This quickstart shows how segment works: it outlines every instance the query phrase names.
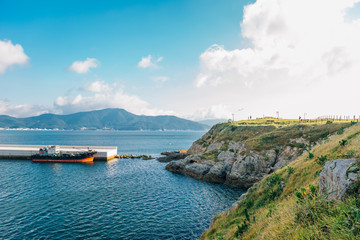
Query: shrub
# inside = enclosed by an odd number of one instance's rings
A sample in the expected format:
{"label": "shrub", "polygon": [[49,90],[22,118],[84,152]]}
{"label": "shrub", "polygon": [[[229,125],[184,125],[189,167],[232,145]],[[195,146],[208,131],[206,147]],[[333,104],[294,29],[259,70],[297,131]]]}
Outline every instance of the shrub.
{"label": "shrub", "polygon": [[338,135],[340,135],[344,133],[344,129],[338,129],[337,132]]}
{"label": "shrub", "polygon": [[274,186],[281,181],[281,177],[276,173],[274,173],[270,175],[266,180],[267,183],[269,187],[273,187]]}
{"label": "shrub", "polygon": [[287,169],[288,174],[290,175],[295,172],[295,169],[292,167],[288,166]]}
{"label": "shrub", "polygon": [[309,151],[308,152],[308,159],[312,159],[314,156],[314,154]]}
{"label": "shrub", "polygon": [[266,217],[271,217],[275,210],[275,205],[273,204],[269,204],[268,207],[269,212],[266,214]]}
{"label": "shrub", "polygon": [[319,158],[318,156],[317,163],[320,165],[324,165],[326,161],[327,162],[328,161],[327,156],[328,155],[323,155],[325,156],[321,155]]}
{"label": "shrub", "polygon": [[352,149],[348,151],[344,154],[345,157],[350,158],[355,157],[357,153],[358,152],[354,149]]}
{"label": "shrub", "polygon": [[314,173],[314,177],[318,177],[320,174],[322,170],[321,168],[320,170],[318,170]]}
{"label": "shrub", "polygon": [[245,219],[242,224],[237,226],[237,229],[235,233],[235,237],[240,237],[248,228],[250,224],[250,216],[247,209],[245,208],[243,212],[243,213],[245,217]]}
{"label": "shrub", "polygon": [[358,239],[358,235],[360,234],[360,208],[359,199],[355,198],[349,198],[344,201],[330,201],[327,194],[320,194],[313,185],[309,185],[308,189],[295,190],[295,195],[297,198],[297,203],[295,213],[295,222],[303,227],[304,231],[302,233],[303,239]]}
{"label": "shrub", "polygon": [[339,141],[340,146],[345,146],[348,142],[349,141],[345,139],[341,139],[343,140]]}
{"label": "shrub", "polygon": [[247,200],[245,203],[245,204],[247,208],[251,208],[254,204],[252,200]]}

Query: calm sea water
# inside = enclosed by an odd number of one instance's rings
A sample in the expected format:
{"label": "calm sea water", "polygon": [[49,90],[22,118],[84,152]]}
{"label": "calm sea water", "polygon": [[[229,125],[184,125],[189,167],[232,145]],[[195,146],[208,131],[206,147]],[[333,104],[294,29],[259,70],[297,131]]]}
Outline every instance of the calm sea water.
{"label": "calm sea water", "polygon": [[[222,185],[208,183],[165,171],[165,164],[154,160],[116,160],[108,162],[98,162],[92,165],[53,163],[34,163],[24,160],[0,160],[0,239],[197,239],[209,225],[212,218],[218,213],[226,209],[241,195],[242,191]],[[200,137],[205,132],[155,132],[109,131],[0,131],[0,144],[26,144],[91,145],[118,146],[118,153],[145,154],[158,155],[161,151],[185,149],[191,146],[192,142]]]}

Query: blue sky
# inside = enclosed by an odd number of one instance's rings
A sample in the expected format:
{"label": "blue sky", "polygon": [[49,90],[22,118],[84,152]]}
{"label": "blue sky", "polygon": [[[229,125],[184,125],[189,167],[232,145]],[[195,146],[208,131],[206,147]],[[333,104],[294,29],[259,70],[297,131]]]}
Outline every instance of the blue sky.
{"label": "blue sky", "polygon": [[[20,44],[24,49],[25,54],[30,58],[28,63],[24,66],[15,66],[0,77],[0,81],[7,84],[1,89],[1,98],[8,100],[15,104],[29,103],[33,104],[52,105],[55,96],[61,96],[68,93],[73,89],[81,88],[85,83],[99,78],[107,82],[118,82],[126,87],[127,92],[140,95],[147,101],[164,101],[153,94],[160,94],[164,89],[191,84],[196,75],[199,55],[215,42],[221,42],[234,47],[238,45],[237,37],[240,31],[239,26],[243,1],[227,1],[227,5],[218,0],[196,1],[188,1],[1,1],[0,14],[0,40],[11,40],[13,44]],[[99,67],[92,69],[87,75],[80,75],[65,70],[75,61],[88,58],[96,58],[100,63]],[[138,69],[137,65],[141,58],[150,54],[155,57],[164,57],[159,70]],[[154,88],[155,83],[150,78],[157,76],[167,76],[170,80],[161,88]]]}
{"label": "blue sky", "polygon": [[[8,64],[6,68],[0,75],[0,114],[8,114],[16,116],[27,116],[45,112],[66,113],[110,107],[121,107],[138,114],[172,114],[193,119],[200,119],[217,117],[228,118],[235,111],[241,119],[252,114],[257,116],[268,115],[280,111],[294,117],[306,111],[315,116],[332,111],[341,114],[352,114],[351,109],[343,109],[335,103],[336,109],[330,108],[318,111],[321,106],[318,98],[307,101],[289,102],[283,100],[300,93],[290,91],[293,87],[306,92],[310,85],[314,93],[328,85],[330,92],[337,93],[339,87],[336,80],[342,76],[354,76],[358,72],[341,62],[330,62],[334,59],[347,58],[350,66],[356,66],[358,62],[348,50],[354,47],[353,43],[338,39],[317,52],[323,40],[350,27],[357,29],[355,22],[359,16],[357,0],[329,1],[319,0],[319,4],[308,1],[288,0],[298,7],[298,12],[306,11],[306,15],[286,14],[294,10],[285,1],[197,0],[173,1],[169,0],[147,1],[13,1],[0,0],[0,41],[20,45],[28,59]],[[96,66],[83,73],[72,71],[70,67],[76,61],[85,62],[87,58],[94,59]],[[321,60],[312,64],[329,69],[320,72],[310,70],[306,63],[309,56],[303,55],[304,49],[315,54],[310,58]],[[337,29],[317,35],[318,30],[311,29],[313,25],[325,30],[334,24],[341,23]],[[151,64],[141,68],[139,62],[151,55]],[[294,45],[293,50],[294,63],[288,55],[288,47]],[[345,16],[336,18],[336,13],[346,11]],[[351,77],[346,84],[358,84]],[[358,38],[344,31],[343,36]],[[308,33],[315,40],[308,44]],[[248,9],[245,20],[243,14],[247,5]],[[296,68],[300,68],[295,75],[290,73]],[[294,106],[299,107],[298,112],[293,110]],[[328,9],[323,8],[324,3],[328,4]],[[334,71],[343,73],[331,75]],[[324,21],[318,20],[321,14]],[[342,23],[343,18],[349,22]],[[293,29],[301,29],[294,33]],[[316,81],[314,76],[320,76]]]}

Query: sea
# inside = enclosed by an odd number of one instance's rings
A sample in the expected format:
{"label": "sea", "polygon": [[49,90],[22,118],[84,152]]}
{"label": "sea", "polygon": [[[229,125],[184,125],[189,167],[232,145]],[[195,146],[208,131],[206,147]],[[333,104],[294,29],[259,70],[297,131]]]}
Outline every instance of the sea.
{"label": "sea", "polygon": [[[223,184],[213,184],[170,172],[165,169],[166,163],[161,163],[156,160],[128,159],[118,159],[106,162],[96,162],[92,165],[75,163],[34,163],[28,160],[12,160],[0,159],[0,239],[170,239],[197,239],[209,226],[214,216],[230,207],[243,192],[241,189],[233,188]],[[42,131],[0,130],[0,144],[76,145],[93,146],[118,146],[118,154],[144,154],[159,157],[162,151],[188,149],[194,141],[206,133],[202,131]]]}

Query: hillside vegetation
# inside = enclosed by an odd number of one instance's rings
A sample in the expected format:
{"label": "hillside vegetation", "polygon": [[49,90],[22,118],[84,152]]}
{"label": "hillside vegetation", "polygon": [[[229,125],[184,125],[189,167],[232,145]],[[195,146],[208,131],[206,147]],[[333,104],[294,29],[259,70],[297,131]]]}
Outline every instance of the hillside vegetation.
{"label": "hillside vegetation", "polygon": [[[244,197],[235,208],[216,216],[213,223],[208,231],[204,232],[200,239],[342,239],[359,239],[360,233],[360,213],[359,180],[355,182],[343,201],[332,201],[328,199],[326,194],[319,194],[318,190],[320,173],[326,161],[338,159],[355,158],[360,159],[360,125],[355,123],[347,123],[337,124],[328,122],[327,124],[310,124],[299,126],[298,124],[291,127],[286,123],[283,127],[275,126],[261,126],[265,128],[275,128],[268,134],[256,135],[256,130],[232,128],[224,126],[222,130],[214,134],[213,138],[242,138],[251,149],[263,148],[269,148],[279,144],[291,144],[286,136],[295,135],[318,143],[311,147],[305,146],[305,151],[297,159],[286,166],[272,173],[252,186]],[[221,134],[222,131],[231,131],[235,134]],[[246,137],[239,133],[246,131]],[[301,129],[302,134],[296,129]]]}
{"label": "hillside vegetation", "polygon": [[[200,139],[194,142],[206,149],[211,143],[224,141],[225,145],[221,148],[226,149],[226,144],[232,141],[238,142],[239,141],[243,142],[248,150],[253,150],[258,151],[272,149],[279,147],[284,147],[288,146],[293,147],[297,147],[301,149],[305,149],[306,143],[313,144],[319,140],[327,137],[332,134],[339,132],[340,133],[344,131],[344,129],[350,126],[353,122],[346,121],[335,123],[330,121],[320,122],[317,124],[311,123],[302,123],[292,124],[294,120],[283,120],[284,122],[277,123],[272,121],[267,123],[268,119],[248,120],[244,126],[243,122],[232,122],[217,124],[207,133]],[[292,140],[302,138],[302,142]]]}
{"label": "hillside vegetation", "polygon": [[248,188],[269,174],[292,162],[309,149],[316,144],[334,134],[340,134],[355,122],[346,121],[335,123],[328,121],[320,121],[316,123],[299,123],[299,120],[295,125],[294,120],[282,120],[283,122],[274,122],[274,119],[258,119],[245,122],[231,122],[221,123],[214,126],[198,140],[194,142],[188,151],[186,158],[171,162],[165,167],[169,171],[186,175],[195,178],[211,182],[224,183],[243,188]]}

